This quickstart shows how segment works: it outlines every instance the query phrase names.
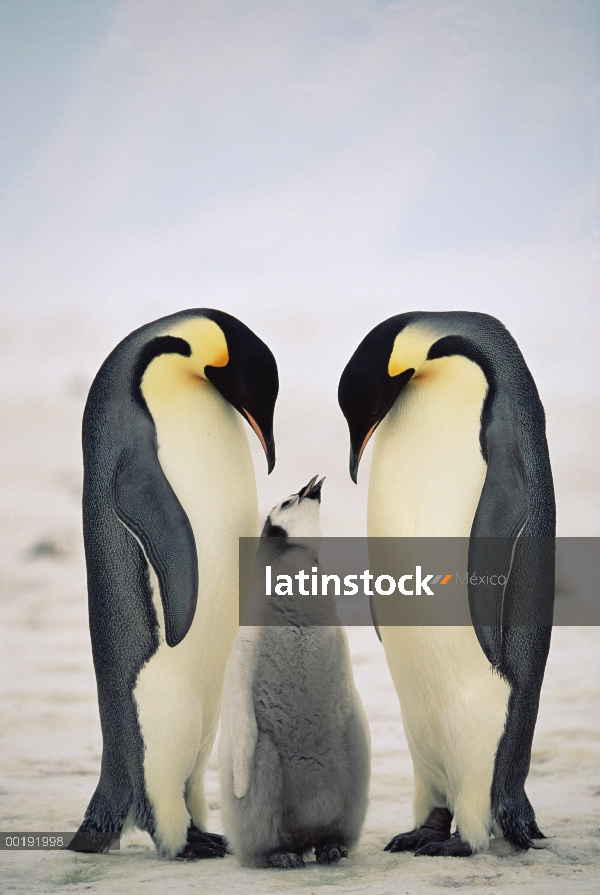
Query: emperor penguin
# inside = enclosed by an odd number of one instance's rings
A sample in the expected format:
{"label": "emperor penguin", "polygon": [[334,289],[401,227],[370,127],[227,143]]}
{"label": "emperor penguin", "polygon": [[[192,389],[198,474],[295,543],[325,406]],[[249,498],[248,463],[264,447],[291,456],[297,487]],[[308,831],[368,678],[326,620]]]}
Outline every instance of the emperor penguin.
{"label": "emperor penguin", "polygon": [[[226,670],[220,740],[221,805],[224,830],[233,852],[244,866],[287,868],[303,867],[303,857],[314,848],[319,864],[337,863],[358,840],[367,809],[370,768],[370,738],[367,720],[353,678],[346,635],[339,622],[333,596],[317,592],[319,566],[315,540],[320,537],[320,502],[322,482],[315,477],[300,491],[278,504],[267,517],[259,546],[256,583],[262,582],[262,625],[240,627]],[[292,576],[303,569],[314,583],[304,596],[292,592]],[[264,569],[270,563],[275,594],[264,596]]]}
{"label": "emperor penguin", "polygon": [[[417,855],[466,855],[487,850],[490,833],[503,836],[515,847],[526,850],[541,834],[524,788],[550,638],[554,588],[555,504],[543,409],[533,378],[514,339],[498,319],[481,312],[410,312],[391,317],[374,328],[361,342],[341,376],[338,399],[351,433],[350,474],[354,481],[365,445],[376,430],[368,493],[368,537],[452,537],[469,539],[469,577],[479,543],[500,543],[502,550],[487,552],[496,583],[483,592],[488,611],[483,621],[468,591],[473,626],[381,627],[380,635],[398,697],[414,770],[414,830],[395,836],[385,848],[390,851],[414,850]],[[518,605],[530,610],[526,624],[507,624],[507,608]]]}
{"label": "emperor penguin", "polygon": [[266,453],[269,473],[274,465],[273,413],[278,390],[277,364],[268,346],[236,318],[219,310],[202,308],[183,311],[149,323],[127,336],[105,360],[91,387],[83,416],[83,524],[89,599],[89,618],[103,741],[100,779],[71,848],[86,851],[104,851],[127,824],[148,831],[162,857],[204,858],[225,855],[224,837],[204,832],[207,815],[203,778],[217,728],[225,664],[238,628],[238,537],[259,535],[257,496],[253,465],[243,419],[254,429]]}

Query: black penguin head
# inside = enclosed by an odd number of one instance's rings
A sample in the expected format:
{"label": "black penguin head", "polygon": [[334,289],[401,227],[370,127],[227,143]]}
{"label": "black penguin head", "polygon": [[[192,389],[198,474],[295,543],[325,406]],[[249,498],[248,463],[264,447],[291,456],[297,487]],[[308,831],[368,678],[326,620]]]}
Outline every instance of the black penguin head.
{"label": "black penguin head", "polygon": [[291,495],[273,508],[266,520],[262,533],[262,537],[305,538],[320,537],[320,512],[321,490],[325,478],[317,480],[319,476],[315,476],[298,492]]}
{"label": "black penguin head", "polygon": [[143,344],[135,361],[132,378],[133,399],[148,410],[148,395],[162,391],[169,382],[175,387],[182,380],[189,380],[190,376],[209,381],[232,406],[247,420],[258,436],[266,455],[269,474],[275,465],[275,450],[273,432],[273,415],[279,387],[277,366],[274,356],[266,344],[238,319],[221,311],[210,309],[193,309],[164,318],[132,334],[143,333],[150,327],[156,332],[156,336]]}
{"label": "black penguin head", "polygon": [[365,448],[374,431],[392,407],[400,393],[415,371],[412,366],[398,371],[390,365],[396,337],[405,327],[409,321],[404,319],[410,315],[401,315],[389,319],[375,327],[361,342],[342,373],[338,390],[338,401],[349,427],[351,447],[350,452],[350,475],[356,484],[359,463]]}
{"label": "black penguin head", "polygon": [[491,405],[498,388],[497,368],[501,359],[506,367],[508,357],[513,366],[522,364],[522,358],[511,336],[496,318],[479,312],[448,311],[444,312],[409,312],[389,318],[374,328],[361,342],[342,373],[338,393],[339,403],[349,425],[351,443],[350,474],[356,483],[359,462],[365,447],[376,428],[385,417],[411,379],[425,379],[443,374],[435,362],[453,356],[461,356],[479,366],[487,382],[487,393],[483,407],[480,439],[483,458],[488,461],[486,430]]}
{"label": "black penguin head", "polygon": [[238,319],[221,311],[206,309],[203,314],[218,325],[223,332],[227,346],[228,360],[224,365],[215,366],[207,365],[204,369],[204,374],[226,400],[247,420],[258,436],[266,455],[269,474],[275,466],[275,448],[273,432],[273,415],[279,387],[277,364],[269,347]]}

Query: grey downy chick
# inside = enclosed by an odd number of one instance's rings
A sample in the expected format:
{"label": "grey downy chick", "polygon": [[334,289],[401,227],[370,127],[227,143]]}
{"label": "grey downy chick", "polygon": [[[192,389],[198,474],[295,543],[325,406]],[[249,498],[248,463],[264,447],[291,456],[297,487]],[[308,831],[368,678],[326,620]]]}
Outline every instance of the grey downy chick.
{"label": "grey downy chick", "polygon": [[[358,840],[367,809],[370,768],[370,738],[367,720],[353,678],[347,639],[337,617],[334,597],[275,596],[267,598],[260,626],[241,626],[228,662],[225,678],[220,746],[221,799],[224,828],[229,845],[242,864],[253,867],[303,867],[303,858],[314,849],[317,861],[324,864],[338,862]],[[300,568],[309,571],[318,564],[316,545],[309,540],[320,537],[320,503],[322,482],[314,478],[299,492],[282,501],[271,511],[263,529],[259,551],[272,566],[273,582],[281,572],[291,575]]]}

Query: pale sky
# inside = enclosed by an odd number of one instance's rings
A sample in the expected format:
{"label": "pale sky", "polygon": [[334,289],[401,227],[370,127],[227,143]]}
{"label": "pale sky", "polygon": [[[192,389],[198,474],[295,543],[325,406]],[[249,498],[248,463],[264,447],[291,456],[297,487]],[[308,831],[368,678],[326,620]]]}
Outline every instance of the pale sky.
{"label": "pale sky", "polygon": [[556,389],[576,370],[588,384],[597,341],[598,203],[600,188],[600,9],[594,0],[474,0],[470,2],[343,0],[232,2],[214,0],[5,0],[0,9],[0,56],[3,76],[0,195],[0,255],[4,316],[37,325],[51,317],[63,332],[89,324],[93,348],[85,354],[92,372],[112,346],[133,327],[184,307],[217,306],[240,316],[273,346],[285,376],[286,355],[296,352],[287,374],[296,381],[329,364],[335,379],[360,338],[384,317],[410,309],[472,309],[497,314],[515,335],[533,368]]}

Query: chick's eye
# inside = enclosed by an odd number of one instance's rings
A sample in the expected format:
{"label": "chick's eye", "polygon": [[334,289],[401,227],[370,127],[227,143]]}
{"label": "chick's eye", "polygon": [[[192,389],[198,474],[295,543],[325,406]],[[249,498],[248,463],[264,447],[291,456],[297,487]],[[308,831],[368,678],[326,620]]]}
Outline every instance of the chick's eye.
{"label": "chick's eye", "polygon": [[293,505],[294,501],[294,499],[288,499],[281,505],[281,509],[284,510],[288,508]]}

